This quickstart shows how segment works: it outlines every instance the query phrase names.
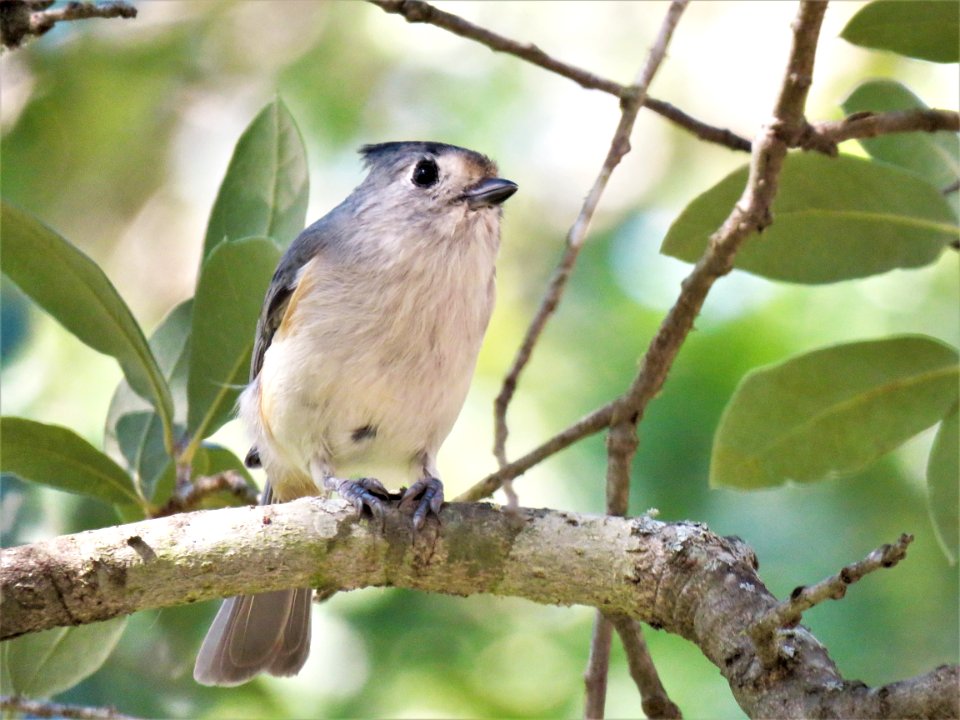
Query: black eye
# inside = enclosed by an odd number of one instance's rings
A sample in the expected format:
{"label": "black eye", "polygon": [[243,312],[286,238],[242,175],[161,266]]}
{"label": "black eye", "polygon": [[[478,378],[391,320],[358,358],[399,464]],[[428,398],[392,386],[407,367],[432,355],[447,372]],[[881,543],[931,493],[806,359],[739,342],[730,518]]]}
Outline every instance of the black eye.
{"label": "black eye", "polygon": [[413,172],[412,179],[415,184],[420,187],[429,187],[435,185],[439,178],[439,172],[438,167],[435,161],[431,159],[424,159],[418,162]]}

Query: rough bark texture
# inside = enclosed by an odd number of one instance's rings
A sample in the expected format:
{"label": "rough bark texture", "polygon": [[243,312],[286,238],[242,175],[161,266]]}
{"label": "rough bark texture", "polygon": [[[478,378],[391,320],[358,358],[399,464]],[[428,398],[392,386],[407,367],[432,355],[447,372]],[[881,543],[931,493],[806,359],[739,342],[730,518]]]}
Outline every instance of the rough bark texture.
{"label": "rough bark texture", "polygon": [[722,672],[741,706],[753,717],[957,717],[957,667],[944,667],[914,679],[875,689],[843,679],[819,642],[803,627],[780,631],[780,652],[775,662],[763,665],[746,630],[777,603],[757,576],[755,555],[741,540],[719,537],[700,524],[593,516],[546,510],[521,509],[516,517],[487,504],[451,504],[444,507],[440,519],[414,538],[408,516],[389,511],[384,528],[357,518],[345,503],[309,498],[282,505],[190,513],[82,533],[3,550],[1,567],[0,636],[4,639],[50,627],[92,622],[143,609],[165,607],[242,593],[309,585],[345,590],[371,586],[395,586],[458,595],[482,593],[523,597],[542,604],[581,604],[632,617],[692,640]]}

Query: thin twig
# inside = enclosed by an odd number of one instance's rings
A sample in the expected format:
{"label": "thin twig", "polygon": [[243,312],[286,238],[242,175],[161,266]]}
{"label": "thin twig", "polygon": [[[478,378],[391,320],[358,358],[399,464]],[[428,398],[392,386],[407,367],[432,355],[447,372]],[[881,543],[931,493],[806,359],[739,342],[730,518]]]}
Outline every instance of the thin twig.
{"label": "thin twig", "polygon": [[852,139],[865,139],[882,135],[911,132],[926,132],[930,133],[942,131],[956,132],[960,131],[960,114],[954,111],[935,109],[912,109],[908,110],[881,112],[859,112],[837,121],[824,121],[807,125],[807,131],[797,138],[796,146],[806,150],[814,150],[833,156],[837,154],[837,145],[841,142]]}
{"label": "thin twig", "polygon": [[[624,100],[630,96],[632,86],[625,86],[554,58],[532,43],[521,43],[476,25],[456,15],[441,10],[421,0],[368,0],[386,12],[403,16],[408,22],[430,24],[484,45],[494,51],[507,53],[575,82],[584,88],[600,90]],[[711,126],[692,117],[666,102],[653,98],[645,98],[644,106],[690,132],[700,139],[725,146],[736,151],[750,151],[750,142],[728,130]]]}
{"label": "thin twig", "polygon": [[[767,182],[771,167],[767,161],[753,161],[754,173],[764,172],[758,182],[750,181],[765,190],[758,196],[745,194],[737,206],[747,208],[756,205],[750,213],[738,209],[711,240],[711,248],[682,284],[681,294],[647,352],[653,354],[640,376],[644,382],[636,383],[632,393],[635,403],[644,405],[662,384],[665,373],[658,382],[651,374],[663,372],[672,360],[669,355],[677,349],[689,330],[713,282],[729,270],[728,261],[732,267],[731,246],[738,246],[746,236],[768,224],[768,214],[773,195]],[[780,132],[785,124],[779,121],[764,131],[764,136],[774,133],[785,148],[806,147],[813,150],[811,136],[817,136],[827,143],[895,133],[925,130],[936,124],[935,130],[950,130],[957,125],[957,112],[935,110],[917,112],[903,111],[854,115],[844,120],[810,124],[801,122],[793,132],[784,134]],[[508,463],[476,483],[456,499],[463,501],[476,501],[490,496],[506,482],[515,479],[537,464],[584,438],[599,432],[609,425],[619,398],[599,408],[521,457]],[[760,222],[746,216],[753,215],[765,205],[767,212],[761,213]],[[645,387],[647,399],[638,396]],[[945,189],[945,193],[955,191],[955,185]],[[682,319],[683,326],[676,325]]]}
{"label": "thin twig", "polygon": [[[548,292],[520,350],[508,376],[509,386],[513,388],[521,370],[525,365],[546,322],[559,303],[602,193],[614,169],[630,148],[629,140],[637,116],[646,98],[649,86],[666,55],[671,38],[689,0],[673,0],[663,20],[655,42],[634,84],[632,93],[621,101],[621,118],[603,166],[568,236],[567,249]],[[585,718],[603,718],[604,711],[611,640],[610,621],[597,610],[586,679]],[[625,473],[621,487],[614,487],[608,480],[606,510],[609,515],[625,516],[628,504],[629,473]],[[501,466],[506,465],[504,445],[507,432],[505,414],[512,390],[509,395],[497,397],[497,448]],[[648,666],[653,667],[652,659],[646,655]]]}
{"label": "thin twig", "polygon": [[49,31],[59,22],[81,20],[93,18],[134,18],[137,14],[136,8],[121,0],[112,0],[100,3],[71,1],[60,7],[49,9],[53,0],[5,0],[0,5],[0,27],[2,27],[2,45],[9,49],[18,48],[27,37],[38,37]]}
{"label": "thin twig", "polygon": [[507,465],[505,444],[508,436],[506,413],[519,379],[549,319],[558,307],[588,233],[590,225],[604,191],[615,168],[630,149],[630,136],[640,109],[646,99],[649,86],[664,57],[674,28],[688,1],[676,0],[670,6],[655,43],[634,84],[622,96],[620,120],[599,173],[567,235],[566,249],[551,279],[547,291],[504,380],[501,390],[496,399],[494,412],[495,428],[494,453],[501,468]]}
{"label": "thin twig", "polygon": [[907,548],[914,538],[911,534],[902,534],[895,543],[884,545],[874,550],[862,560],[844,567],[836,574],[810,586],[799,586],[792,591],[790,598],[781,602],[772,608],[751,626],[749,632],[757,648],[758,655],[767,666],[777,659],[779,651],[777,639],[779,628],[792,628],[799,624],[805,611],[827,600],[844,598],[848,586],[858,581],[868,574],[880,569],[893,567],[906,557]]}
{"label": "thin twig", "polygon": [[610,653],[612,641],[613,626],[600,610],[596,610],[590,648],[590,653],[586,670],[584,674],[585,694],[584,716],[585,720],[599,720],[604,717]]}
{"label": "thin twig", "polygon": [[1,696],[0,701],[0,710],[16,713],[26,717],[57,718],[68,718],[82,720],[136,720],[131,716],[120,713],[111,707],[91,707],[32,700],[15,696]]}
{"label": "thin twig", "polygon": [[607,442],[608,454],[607,488],[609,505],[615,501],[619,507],[626,503],[631,463],[638,444],[636,429],[649,403],[662,388],[668,373],[698,314],[713,283],[732,269],[735,255],[746,238],[768,226],[772,221],[770,208],[777,191],[779,175],[790,144],[798,142],[809,127],[803,115],[808,90],[811,83],[817,42],[827,3],[819,0],[803,0],[793,27],[793,40],[787,69],[774,110],[774,121],[761,132],[754,144],[747,187],[724,224],[711,237],[705,252],[681,286],[680,295],[664,320],[643,357],[640,370],[627,392],[616,401]]}
{"label": "thin twig", "polygon": [[227,471],[211,476],[199,477],[191,483],[183,494],[176,494],[164,505],[151,515],[155,517],[163,517],[183,512],[187,512],[201,508],[204,500],[209,497],[221,493],[230,493],[243,504],[250,505],[257,505],[258,497],[255,488],[251,487],[240,473],[233,471]]}
{"label": "thin twig", "polygon": [[639,689],[642,700],[642,708],[647,718],[683,718],[680,709],[669,698],[650,655],[649,650],[644,638],[641,624],[636,620],[626,615],[608,613],[607,618],[612,623],[618,634],[624,647],[631,676]]}
{"label": "thin twig", "polygon": [[454,499],[458,502],[475,502],[491,496],[495,492],[507,481],[517,478],[533,467],[552,455],[591,435],[598,433],[609,425],[613,412],[614,403],[611,402],[586,415],[575,423],[526,454],[480,480],[463,493]]}

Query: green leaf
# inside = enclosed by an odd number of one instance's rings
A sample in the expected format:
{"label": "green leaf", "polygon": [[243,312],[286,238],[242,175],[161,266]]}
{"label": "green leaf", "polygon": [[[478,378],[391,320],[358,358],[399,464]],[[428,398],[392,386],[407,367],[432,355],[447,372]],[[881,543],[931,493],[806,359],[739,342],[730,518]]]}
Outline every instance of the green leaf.
{"label": "green leaf", "polygon": [[773,486],[789,481],[807,482],[856,472],[940,419],[958,402],[958,351],[930,338],[906,336],[834,346],[795,357],[782,363],[752,371],[742,380],[721,418],[713,446],[710,485],[750,489]]}
{"label": "green leaf", "polygon": [[[159,480],[169,469],[172,459],[163,442],[162,425],[150,405],[137,396],[126,381],[121,381],[115,391],[109,407],[105,424],[104,445],[108,454],[118,462],[122,462],[140,485],[141,490],[150,501],[156,502]],[[186,422],[187,401],[186,396],[193,300],[189,298],[173,308],[163,320],[150,338],[149,344],[168,383],[174,403],[175,415],[174,434],[181,432]]]}
{"label": "green leaf", "polygon": [[960,447],[960,413],[955,406],[953,411],[943,420],[932,447],[927,469],[928,493],[928,507],[938,540],[950,563],[956,563],[960,546]]}
{"label": "green leaf", "polygon": [[195,298],[188,385],[188,433],[191,439],[189,448],[185,455],[188,460],[201,442],[230,418],[240,389],[246,383],[258,316],[269,283],[281,252],[270,238],[246,238],[219,244],[213,251],[202,269]]}
{"label": "green leaf", "polygon": [[[735,267],[769,278],[811,284],[826,283],[878,274],[896,268],[918,267],[934,262],[949,243],[957,238],[958,229],[950,206],[937,189],[910,172],[884,164],[842,155],[834,159],[815,154],[790,154],[784,164],[778,193],[772,208],[774,223],[759,236],[751,236],[736,257]],[[742,194],[749,170],[744,166],[692,201],[670,227],[660,252],[694,263],[705,251],[709,236],[718,229]]]}
{"label": "green leaf", "polygon": [[125,629],[127,617],[119,617],[107,621],[67,628],[57,628],[21,636],[0,644],[2,694],[38,698],[46,698],[69,689],[99,669],[115,647]]}
{"label": "green leaf", "polygon": [[278,99],[264,108],[251,123],[238,141],[212,211],[204,243],[203,261],[223,239],[233,240],[253,236],[271,237],[285,248],[304,227],[309,185],[306,153],[298,127],[285,105]]}
{"label": "green leaf", "polygon": [[211,443],[204,443],[198,450],[193,467],[195,474],[199,476],[209,476],[228,471],[236,472],[243,476],[249,485],[255,489],[257,487],[242,460],[227,448]]}
{"label": "green leaf", "polygon": [[134,503],[142,507],[144,502],[137,494],[130,477],[119,465],[69,429],[15,417],[2,417],[0,421],[0,471],[14,474],[24,479],[70,492],[88,495],[115,504]]}
{"label": "green leaf", "polygon": [[0,216],[3,232],[0,260],[2,271],[39,305],[82,341],[94,349],[117,358],[130,385],[138,395],[150,401],[162,418],[167,440],[172,441],[172,401],[169,389],[139,326],[127,306],[101,269],[89,258],[56,233],[22,210],[3,202]]}
{"label": "green leaf", "polygon": [[[942,132],[935,133],[915,132],[864,139],[858,141],[872,157],[914,172],[923,177],[935,187],[941,189],[955,181],[960,173],[960,140],[956,133]],[[860,85],[842,102],[844,113],[850,114],[862,112],[884,112],[917,109],[928,109],[927,105],[902,84],[891,80],[871,80]]]}
{"label": "green leaf", "polygon": [[957,38],[957,29],[960,22],[960,5],[954,0],[914,0],[910,3],[899,0],[877,0],[865,6],[853,16],[841,33],[841,37],[852,43],[863,47],[886,50],[911,57],[942,63],[958,62],[960,58],[960,45]]}

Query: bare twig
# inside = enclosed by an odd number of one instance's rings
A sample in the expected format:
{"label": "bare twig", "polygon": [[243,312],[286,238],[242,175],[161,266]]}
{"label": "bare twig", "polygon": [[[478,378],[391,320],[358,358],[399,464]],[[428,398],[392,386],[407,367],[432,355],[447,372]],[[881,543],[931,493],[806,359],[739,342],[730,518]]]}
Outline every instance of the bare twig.
{"label": "bare twig", "polygon": [[226,492],[231,494],[244,504],[249,505],[256,505],[258,500],[256,488],[251,487],[240,473],[232,471],[227,471],[212,476],[200,477],[190,483],[183,494],[174,494],[166,504],[153,513],[153,517],[163,517],[179,513],[200,509],[205,499],[216,494]]}
{"label": "bare twig", "polygon": [[756,645],[758,655],[766,665],[774,662],[779,655],[778,634],[779,628],[793,628],[801,622],[803,612],[826,600],[844,598],[848,586],[860,580],[866,575],[879,569],[892,567],[905,558],[907,548],[914,538],[909,534],[902,534],[897,542],[880,546],[862,560],[843,567],[839,573],[810,586],[799,586],[792,591],[790,598],[776,605],[766,613],[750,628],[749,633]]}
{"label": "bare twig", "polygon": [[567,235],[566,249],[552,277],[547,291],[504,380],[502,388],[495,402],[495,436],[494,453],[502,469],[507,463],[505,444],[508,436],[506,413],[521,373],[527,364],[547,322],[559,304],[587,235],[594,214],[613,171],[630,148],[630,136],[638,114],[646,99],[649,86],[665,55],[673,31],[688,0],[674,0],[669,9],[645,64],[634,83],[622,94],[621,117],[600,171]]}
{"label": "bare twig", "polygon": [[68,718],[82,720],[136,720],[131,716],[123,714],[110,707],[90,707],[64,704],[46,701],[37,701],[15,696],[1,696],[0,701],[0,710],[15,713],[27,717],[54,718]]}
{"label": "bare twig", "polygon": [[[441,10],[421,0],[368,0],[388,13],[399,14],[412,23],[427,23],[482,44],[493,50],[510,54],[577,83],[584,88],[600,90],[624,100],[630,97],[632,86],[626,86],[601,77],[552,57],[532,43],[521,43],[478,26],[456,15]],[[749,141],[728,130],[711,126],[692,117],[666,102],[652,98],[645,98],[644,106],[690,132],[700,139],[740,151],[749,151],[750,145]]]}
{"label": "bare twig", "polygon": [[600,610],[595,613],[593,630],[587,667],[584,676],[585,691],[584,714],[585,720],[601,720],[604,716],[609,667],[609,662],[612,640],[613,626]]}
{"label": "bare twig", "polygon": [[707,250],[681,285],[680,295],[661,325],[643,358],[640,370],[627,392],[616,401],[607,442],[609,462],[607,475],[608,505],[615,496],[618,502],[625,502],[630,465],[637,446],[636,428],[650,401],[658,393],[714,282],[732,269],[735,256],[743,240],[772,223],[770,208],[777,191],[779,174],[789,145],[799,139],[808,127],[803,114],[808,89],[811,84],[817,41],[827,3],[816,0],[804,0],[793,25],[793,41],[787,69],[779,96],[775,105],[773,123],[763,129],[754,145],[747,187],[724,224],[710,239]]}
{"label": "bare twig", "polygon": [[[504,384],[504,390],[497,398],[495,415],[497,443],[495,447],[501,467],[506,464],[504,444],[507,436],[505,413],[519,374],[525,366],[546,322],[558,305],[588,231],[589,224],[612,172],[630,148],[629,140],[637,116],[646,98],[649,86],[666,55],[668,44],[689,0],[673,0],[663,20],[656,40],[632,88],[633,92],[621,101],[621,118],[600,173],[585,201],[578,217],[568,234],[567,249],[555,274],[553,280]],[[604,713],[611,640],[611,624],[598,609],[596,616],[586,679],[585,718],[602,718]],[[620,487],[607,482],[606,510],[609,515],[626,516],[628,503],[629,473],[624,473]],[[648,667],[653,668],[652,659],[647,655]]]}
{"label": "bare twig", "polygon": [[2,43],[5,48],[11,49],[18,48],[28,37],[38,37],[49,31],[59,22],[80,20],[94,18],[134,18],[137,14],[136,8],[121,0],[113,0],[99,3],[74,1],[60,7],[49,9],[54,0],[1,0],[0,5],[0,29],[2,29]]}
{"label": "bare twig", "polygon": [[960,116],[957,112],[937,109],[912,109],[899,111],[879,112],[859,112],[837,121],[826,121],[810,124],[792,145],[807,150],[814,150],[833,156],[837,154],[837,145],[845,140],[870,138],[882,135],[911,132],[934,132],[943,131],[956,132],[960,131]]}
{"label": "bare twig", "polygon": [[586,416],[526,454],[480,480],[454,500],[464,502],[477,501],[488,497],[501,488],[504,482],[518,477],[545,459],[584,438],[599,432],[608,426],[612,415],[614,404],[608,403]]}
{"label": "bare twig", "polygon": [[638,621],[626,615],[612,614],[606,616],[617,631],[625,650],[631,676],[638,687],[642,700],[642,708],[647,718],[683,718],[680,710],[669,698],[653,663],[642,632],[642,627]]}

